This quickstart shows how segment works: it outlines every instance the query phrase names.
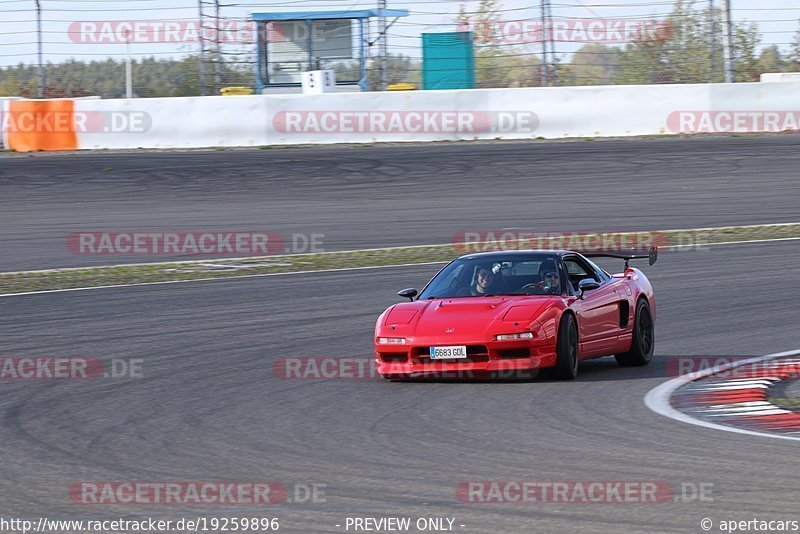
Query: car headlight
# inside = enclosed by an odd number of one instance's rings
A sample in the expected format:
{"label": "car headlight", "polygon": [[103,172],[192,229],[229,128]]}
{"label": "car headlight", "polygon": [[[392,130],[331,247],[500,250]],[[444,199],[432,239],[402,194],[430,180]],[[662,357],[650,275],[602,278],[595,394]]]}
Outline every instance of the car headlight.
{"label": "car headlight", "polygon": [[524,332],[520,333],[502,334],[495,335],[495,340],[500,341],[506,341],[524,339],[532,339],[535,335],[531,332]]}
{"label": "car headlight", "polygon": [[387,345],[401,345],[406,343],[406,339],[402,337],[378,337],[378,344]]}

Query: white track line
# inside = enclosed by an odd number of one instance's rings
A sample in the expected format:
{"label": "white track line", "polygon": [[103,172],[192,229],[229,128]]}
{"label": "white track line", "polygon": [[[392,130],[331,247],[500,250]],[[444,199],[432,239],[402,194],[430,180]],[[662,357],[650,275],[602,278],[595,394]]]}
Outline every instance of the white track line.
{"label": "white track line", "polygon": [[761,243],[788,241],[793,241],[800,240],[800,237],[787,237],[785,238],[774,238],[750,240],[730,241],[725,242],[703,243],[698,243],[682,245],[673,245],[662,247],[658,247],[659,251],[672,249],[710,247],[721,245],[748,244]]}
{"label": "white track line", "polygon": [[[390,268],[397,268],[417,265],[421,266],[443,264],[449,261],[428,262],[340,268],[303,271],[294,271],[278,273],[269,273],[202,278],[187,280],[173,280],[153,282],[109,285],[38,291],[4,294],[0,294],[0,297],[24,296],[42,294],[131,287],[196,282],[231,280],[275,276],[338,272]],[[722,242],[716,243],[704,243],[689,245],[677,245],[666,247],[662,247],[658,250],[668,250],[701,246],[709,248],[716,246],[746,244],[754,244],[800,240],[800,236],[789,238],[777,238],[758,240]],[[121,264],[102,267],[117,267],[161,265],[162,264]],[[90,266],[58,269],[51,271],[81,270],[94,268]],[[339,253],[361,252],[365,250],[391,250],[389,249],[360,249],[348,251],[334,251]],[[185,262],[173,262],[176,263],[201,263],[214,260],[197,260]],[[17,272],[0,272],[0,274],[22,274],[27,271]],[[408,248],[414,248],[432,246],[432,245],[409,246]],[[784,223],[787,225],[796,223]]]}
{"label": "white track line", "polygon": [[341,272],[389,268],[400,268],[404,267],[434,265],[448,263],[448,261],[442,261],[438,262],[432,262],[371,266],[352,267],[306,271],[296,271],[277,273],[267,273],[222,277],[202,278],[186,280],[177,280],[153,282],[110,285],[37,291],[5,294],[0,294],[0,297],[8,297],[67,292],[134,287],[171,284],[197,282],[221,281],[273,276],[296,275],[322,273]]}
{"label": "white track line", "polygon": [[645,405],[654,412],[674,420],[698,426],[731,432],[780,439],[800,441],[800,436],[794,436],[755,431],[717,424],[697,419],[677,410],[672,407],[671,400],[672,394],[680,387],[691,382],[718,372],[724,372],[745,365],[782,358],[800,355],[800,349],[747,359],[716,368],[711,368],[674,378],[654,388],[647,393],[644,398]]}
{"label": "white track line", "polygon": [[[203,264],[218,261],[224,261],[228,262],[270,259],[270,258],[286,256],[286,254],[276,254],[272,256],[222,257],[216,256],[200,259],[177,260],[165,262],[129,263],[92,266],[99,268],[110,268],[124,266],[155,266],[167,264]],[[800,222],[790,222],[788,223],[777,223],[746,225],[680,229],[660,230],[639,230],[606,232],[610,234],[666,233],[716,231],[733,229],[772,228],[794,226],[800,224]],[[377,252],[436,247],[465,247],[471,245],[482,245],[486,243],[473,241],[461,243],[443,243],[423,245],[403,245],[397,246],[361,249],[326,251],[321,253],[327,255],[347,254],[355,252]],[[757,240],[724,242],[707,244],[700,243],[659,247],[663,250],[720,244],[748,243],[770,241],[800,240],[800,236],[799,237],[773,238],[766,240]],[[44,269],[39,272],[53,271],[52,272],[87,269],[92,267],[63,267],[61,268]],[[591,232],[586,234],[564,235],[549,236],[553,239],[560,237],[577,237],[593,235]],[[298,257],[319,254],[315,252],[305,253],[289,254],[293,257]],[[30,271],[1,272],[0,274],[23,274]],[[511,242],[517,242],[526,240],[511,240]]]}

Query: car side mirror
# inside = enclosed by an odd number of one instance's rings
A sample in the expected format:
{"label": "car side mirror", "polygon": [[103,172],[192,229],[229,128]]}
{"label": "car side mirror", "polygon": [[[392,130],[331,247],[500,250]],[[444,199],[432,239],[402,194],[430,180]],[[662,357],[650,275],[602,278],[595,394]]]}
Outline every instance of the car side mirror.
{"label": "car side mirror", "polygon": [[415,288],[407,288],[402,290],[397,293],[399,297],[409,298],[409,300],[413,301],[413,298],[418,294],[418,290]]}
{"label": "car side mirror", "polygon": [[581,300],[583,297],[585,292],[597,289],[600,287],[600,283],[593,279],[589,278],[584,278],[579,283],[579,291]]}

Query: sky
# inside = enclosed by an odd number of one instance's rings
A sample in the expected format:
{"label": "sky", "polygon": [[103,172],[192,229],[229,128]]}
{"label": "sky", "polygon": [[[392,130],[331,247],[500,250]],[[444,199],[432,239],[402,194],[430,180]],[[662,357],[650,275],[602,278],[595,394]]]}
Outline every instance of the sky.
{"label": "sky", "polygon": [[[173,24],[172,40],[181,40],[198,20],[198,0],[193,0],[41,0],[43,11],[44,61],[58,63],[70,60],[100,60],[110,57],[120,59],[126,56],[126,44],[111,34],[102,34],[100,21],[154,21]],[[399,20],[389,31],[390,52],[400,52],[416,57],[420,56],[420,33],[451,31],[456,29],[455,21],[461,2],[450,0],[410,0],[393,2],[389,0],[389,8],[410,10],[410,16]],[[25,63],[35,63],[37,55],[35,9],[34,0],[0,0],[0,67]],[[763,45],[777,44],[782,49],[787,49],[795,31],[800,27],[800,0],[731,0],[734,21],[754,21],[759,23]],[[553,19],[659,19],[668,14],[674,5],[674,0],[552,0]],[[233,0],[221,0],[223,17],[247,19],[251,12],[272,12],[357,9],[375,8],[375,3],[358,0],[277,0],[273,2],[237,2]],[[135,58],[154,56],[163,58],[178,57],[198,51],[197,42],[132,42],[129,53]],[[504,18],[512,20],[536,20],[540,15],[537,0],[501,0]],[[580,46],[573,43],[557,43],[556,52],[567,54]],[[253,50],[252,44],[229,45],[225,50]],[[70,29],[90,28],[93,22],[99,30],[70,33]],[[472,11],[477,7],[477,0],[466,4]],[[211,10],[211,3],[206,0],[206,7]],[[117,32],[123,26],[113,25]],[[108,43],[109,38],[121,42]],[[706,0],[697,3],[708,5]]]}

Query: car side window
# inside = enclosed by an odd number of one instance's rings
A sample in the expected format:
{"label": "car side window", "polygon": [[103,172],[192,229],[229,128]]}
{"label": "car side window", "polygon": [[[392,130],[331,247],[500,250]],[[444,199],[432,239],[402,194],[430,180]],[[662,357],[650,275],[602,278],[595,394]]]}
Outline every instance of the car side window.
{"label": "car side window", "polygon": [[580,281],[586,278],[589,278],[601,283],[603,280],[587,263],[576,257],[569,257],[564,259],[564,264],[567,270],[568,277],[573,289],[577,290]]}
{"label": "car side window", "polygon": [[607,281],[611,279],[612,277],[590,259],[585,259],[586,263],[593,268],[600,282]]}

